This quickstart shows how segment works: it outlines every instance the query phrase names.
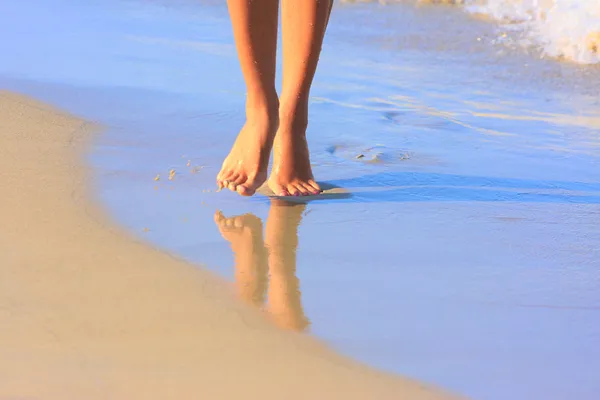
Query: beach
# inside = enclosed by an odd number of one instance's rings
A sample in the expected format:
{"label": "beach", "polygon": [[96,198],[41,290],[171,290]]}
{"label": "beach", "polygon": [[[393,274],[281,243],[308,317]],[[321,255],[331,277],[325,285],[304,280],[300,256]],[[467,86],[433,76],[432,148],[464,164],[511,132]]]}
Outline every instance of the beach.
{"label": "beach", "polygon": [[432,398],[595,400],[600,392],[599,268],[600,162],[599,71],[594,51],[580,52],[581,38],[594,32],[596,19],[575,29],[567,42],[559,40],[556,18],[518,21],[521,15],[553,15],[559,9],[512,8],[498,0],[460,7],[409,2],[341,2],[335,6],[310,102],[309,146],[316,179],[334,191],[320,199],[289,203],[259,195],[247,199],[215,188],[215,176],[244,120],[244,83],[236,59],[226,8],[222,1],[178,2],[117,1],[95,2],[33,0],[8,5],[0,20],[0,54],[8,55],[0,66],[0,143],[2,235],[0,309],[0,399],[255,398]]}
{"label": "beach", "polygon": [[1,324],[0,399],[112,399],[217,398],[228,399],[247,398],[300,399],[321,397],[347,399],[408,397],[418,399],[450,398],[414,382],[374,372],[339,356],[308,337],[283,334],[262,319],[254,309],[238,303],[230,290],[215,276],[140,243],[109,222],[104,214],[88,197],[88,171],[80,161],[97,127],[22,96],[1,92],[0,99],[1,184],[6,190],[1,200],[3,226],[1,263],[2,277],[0,320]]}

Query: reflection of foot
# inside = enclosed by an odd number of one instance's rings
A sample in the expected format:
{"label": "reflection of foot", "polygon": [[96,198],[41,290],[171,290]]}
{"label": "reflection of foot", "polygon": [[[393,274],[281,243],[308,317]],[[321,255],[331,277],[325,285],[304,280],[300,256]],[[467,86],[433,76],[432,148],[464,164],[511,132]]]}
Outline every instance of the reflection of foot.
{"label": "reflection of foot", "polygon": [[230,218],[227,218],[218,210],[214,218],[223,238],[230,242],[235,258],[235,280],[241,297],[245,300],[258,306],[264,302],[267,284],[267,256],[263,240],[263,230],[262,221],[256,216],[252,214],[246,214]]}
{"label": "reflection of foot", "polygon": [[250,196],[266,181],[268,165],[274,134],[277,124],[275,120],[265,113],[265,115],[249,118],[239,134],[217,177],[217,184],[219,189],[226,188],[245,196]]}
{"label": "reflection of foot", "polygon": [[306,132],[307,122],[299,121],[295,113],[292,117],[286,118],[281,118],[281,123],[274,142],[274,150],[273,167],[271,175],[269,178],[268,185],[275,195],[282,196],[301,196],[318,194],[321,190],[319,186],[314,180],[310,162],[309,152],[305,134]]}

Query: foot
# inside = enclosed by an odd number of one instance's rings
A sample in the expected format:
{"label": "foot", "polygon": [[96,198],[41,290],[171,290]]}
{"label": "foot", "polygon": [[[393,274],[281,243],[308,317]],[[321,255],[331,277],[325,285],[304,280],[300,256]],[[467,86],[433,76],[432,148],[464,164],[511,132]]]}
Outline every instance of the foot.
{"label": "foot", "polygon": [[273,118],[266,112],[263,116],[250,116],[239,134],[217,177],[217,185],[219,189],[227,188],[244,196],[252,196],[255,192],[266,180],[270,153],[272,148],[274,135],[277,128],[277,118]]}
{"label": "foot", "polygon": [[269,178],[268,185],[275,195],[280,196],[300,196],[315,195],[320,193],[321,189],[314,179],[310,162],[309,150],[306,139],[306,124],[296,124],[292,123],[282,123],[275,137],[273,149],[274,149],[273,166],[271,174]]}

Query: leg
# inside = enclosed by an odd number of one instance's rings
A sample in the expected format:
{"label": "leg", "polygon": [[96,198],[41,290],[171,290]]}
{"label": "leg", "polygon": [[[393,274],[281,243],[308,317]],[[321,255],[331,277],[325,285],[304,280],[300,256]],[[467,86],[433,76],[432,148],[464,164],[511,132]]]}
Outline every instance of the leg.
{"label": "leg", "polygon": [[272,201],[266,226],[266,238],[265,242],[268,252],[268,264],[270,279],[268,294],[268,311],[276,325],[282,328],[297,331],[303,331],[308,327],[309,321],[303,310],[299,285],[299,281],[296,275],[296,252],[298,244],[298,228],[306,205],[291,205]]}
{"label": "leg", "polygon": [[322,44],[332,5],[334,0],[283,0],[282,9],[283,51],[283,88],[280,101],[279,116],[280,121],[274,144],[274,165],[269,181],[270,188],[276,195],[303,195],[320,193],[320,189],[313,179],[306,139],[306,131],[308,123],[308,107],[309,93],[318,62]]}
{"label": "leg", "polygon": [[259,186],[266,180],[269,158],[278,119],[278,100],[275,87],[276,50],[279,0],[227,0],[239,59],[247,88],[246,113],[246,122],[236,140],[217,177],[219,189],[226,187],[243,195],[252,195]]}

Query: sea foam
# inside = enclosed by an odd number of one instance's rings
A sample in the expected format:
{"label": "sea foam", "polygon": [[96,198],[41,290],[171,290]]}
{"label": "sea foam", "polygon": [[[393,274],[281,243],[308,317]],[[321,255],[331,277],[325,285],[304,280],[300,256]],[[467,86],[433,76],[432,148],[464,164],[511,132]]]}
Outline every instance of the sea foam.
{"label": "sea foam", "polygon": [[[518,32],[523,39],[522,43],[528,46],[535,46],[541,49],[543,55],[584,64],[593,64],[600,63],[600,0],[416,0],[417,4],[431,3],[436,4],[454,4],[463,6],[466,11],[473,14],[486,16],[496,21],[507,31]],[[407,0],[374,0],[382,4],[404,2]],[[373,0],[340,0],[347,3],[369,1]]]}
{"label": "sea foam", "polygon": [[586,64],[600,63],[600,0],[464,0],[465,9],[471,13],[489,16],[509,28],[522,31],[526,38],[532,43],[540,47],[545,55],[569,60]]}

